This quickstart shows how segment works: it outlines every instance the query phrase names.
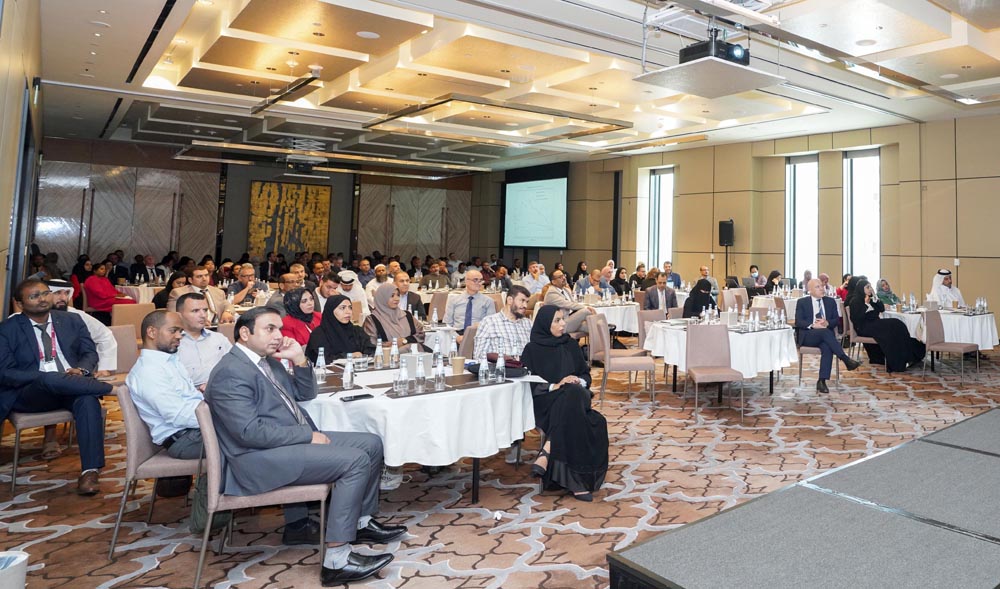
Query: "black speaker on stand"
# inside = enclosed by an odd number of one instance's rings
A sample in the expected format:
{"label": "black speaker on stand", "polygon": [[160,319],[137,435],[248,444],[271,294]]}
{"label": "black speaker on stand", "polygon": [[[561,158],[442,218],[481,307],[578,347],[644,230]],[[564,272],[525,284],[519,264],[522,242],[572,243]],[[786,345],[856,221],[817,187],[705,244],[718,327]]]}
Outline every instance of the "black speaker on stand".
{"label": "black speaker on stand", "polygon": [[727,221],[720,221],[718,233],[719,235],[719,245],[725,247],[725,269],[724,276],[728,276],[730,273],[728,265],[728,255],[729,247],[734,246],[734,221],[730,219]]}

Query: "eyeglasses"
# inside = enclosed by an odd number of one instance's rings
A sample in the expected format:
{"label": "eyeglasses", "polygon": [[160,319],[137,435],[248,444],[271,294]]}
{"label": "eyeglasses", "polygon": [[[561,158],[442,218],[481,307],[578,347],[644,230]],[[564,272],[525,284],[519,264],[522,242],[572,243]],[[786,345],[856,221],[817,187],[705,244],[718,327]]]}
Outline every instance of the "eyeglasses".
{"label": "eyeglasses", "polygon": [[48,297],[52,295],[52,291],[42,291],[40,292],[32,293],[26,296],[27,299],[33,301],[43,298]]}
{"label": "eyeglasses", "polygon": [[469,282],[480,283],[484,283],[484,279],[480,278],[471,278],[466,280]]}

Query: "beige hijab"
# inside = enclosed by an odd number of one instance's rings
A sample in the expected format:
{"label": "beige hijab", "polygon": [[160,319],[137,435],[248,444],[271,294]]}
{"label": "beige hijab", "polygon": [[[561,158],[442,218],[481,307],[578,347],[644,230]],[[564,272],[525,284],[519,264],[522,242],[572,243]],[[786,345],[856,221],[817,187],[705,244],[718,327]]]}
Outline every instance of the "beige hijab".
{"label": "beige hijab", "polygon": [[375,305],[372,314],[379,322],[388,338],[405,338],[411,335],[410,327],[406,317],[406,311],[401,305],[395,310],[390,308],[388,303],[397,290],[393,283],[387,283],[378,287],[375,291],[374,297]]}

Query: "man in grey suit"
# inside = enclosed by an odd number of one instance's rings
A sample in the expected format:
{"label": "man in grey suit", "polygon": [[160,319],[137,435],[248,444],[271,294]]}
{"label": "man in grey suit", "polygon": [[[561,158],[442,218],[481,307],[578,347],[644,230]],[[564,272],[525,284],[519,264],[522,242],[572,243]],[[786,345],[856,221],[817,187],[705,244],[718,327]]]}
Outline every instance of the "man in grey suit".
{"label": "man in grey suit", "polygon": [[[242,315],[235,326],[237,344],[219,361],[207,384],[205,395],[213,416],[222,452],[226,459],[225,493],[236,495],[258,494],[288,485],[335,483],[331,494],[326,531],[327,549],[320,579],[324,587],[363,579],[375,574],[392,560],[392,554],[365,555],[351,551],[349,542],[387,543],[405,534],[405,526],[385,526],[371,517],[377,512],[379,484],[383,460],[381,439],[371,433],[319,432],[311,419],[296,403],[316,398],[316,388],[312,370],[299,343],[281,335],[282,318],[274,309],[259,306]],[[317,543],[319,536],[318,525],[308,518],[307,506],[301,504],[284,506],[286,525],[283,540],[286,544]],[[287,360],[294,364],[293,375],[289,376],[279,360]]]}
{"label": "man in grey suit", "polygon": [[567,286],[567,276],[562,270],[555,270],[552,274],[551,281],[543,301],[544,305],[553,305],[562,309],[569,314],[566,320],[566,333],[581,332],[587,332],[586,317],[596,312],[593,308],[575,301],[572,293]]}
{"label": "man in grey suit", "polygon": [[644,310],[663,310],[665,314],[670,308],[677,307],[676,293],[673,289],[667,286],[667,274],[661,273],[657,275],[655,288],[646,291],[643,307]]}

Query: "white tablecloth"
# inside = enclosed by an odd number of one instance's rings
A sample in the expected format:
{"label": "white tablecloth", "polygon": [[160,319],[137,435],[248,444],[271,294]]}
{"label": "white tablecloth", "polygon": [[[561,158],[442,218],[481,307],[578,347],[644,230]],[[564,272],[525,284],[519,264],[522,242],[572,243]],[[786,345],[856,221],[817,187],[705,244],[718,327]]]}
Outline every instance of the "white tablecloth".
{"label": "white tablecloth", "polygon": [[[752,378],[758,374],[787,367],[796,362],[798,357],[794,339],[794,332],[791,328],[742,334],[729,331],[731,367],[739,371],[747,378]],[[686,366],[686,333],[684,329],[659,322],[649,324],[644,347],[655,356],[662,357],[667,364],[677,366],[678,370],[684,371]]]}
{"label": "white tablecloth", "polygon": [[414,463],[431,466],[449,465],[465,457],[483,458],[491,456],[512,444],[535,426],[530,384],[522,380],[492,386],[394,399],[382,396],[387,388],[373,386],[392,380],[393,371],[359,372],[355,383],[372,388],[366,391],[376,395],[373,399],[345,403],[339,400],[339,396],[356,394],[360,391],[325,395],[301,404],[321,430],[368,432],[379,435],[383,442],[385,463],[390,466]]}
{"label": "white tablecloth", "polygon": [[116,290],[121,293],[126,294],[138,303],[151,303],[153,298],[164,287],[160,286],[153,287],[149,286],[115,286]]}
{"label": "white tablecloth", "polygon": [[[774,295],[758,295],[753,297],[751,308],[769,309],[774,307]],[[794,318],[795,309],[798,301],[801,297],[784,297],[786,313],[790,318]]]}
{"label": "white tablecloth", "polygon": [[675,293],[678,307],[683,308],[685,303],[689,296],[689,291],[675,290]]}
{"label": "white tablecloth", "polygon": [[608,323],[616,326],[618,331],[623,331],[631,333],[638,333],[638,314],[639,306],[636,302],[620,305],[611,305],[593,306],[596,311],[606,316]]}
{"label": "white tablecloth", "polygon": [[438,325],[431,328],[425,328],[425,340],[424,344],[428,347],[433,350],[436,342],[440,339],[441,343],[440,351],[447,356],[451,348],[452,343],[457,335],[457,330],[449,326],[442,325]]}
{"label": "white tablecloth", "polygon": [[[961,313],[946,311],[940,311],[944,332],[945,342],[977,343],[981,351],[992,350],[997,345],[998,335],[994,313],[980,315],[968,316]],[[886,311],[882,317],[899,319],[905,323],[911,336],[925,342],[923,313],[901,313]]]}

